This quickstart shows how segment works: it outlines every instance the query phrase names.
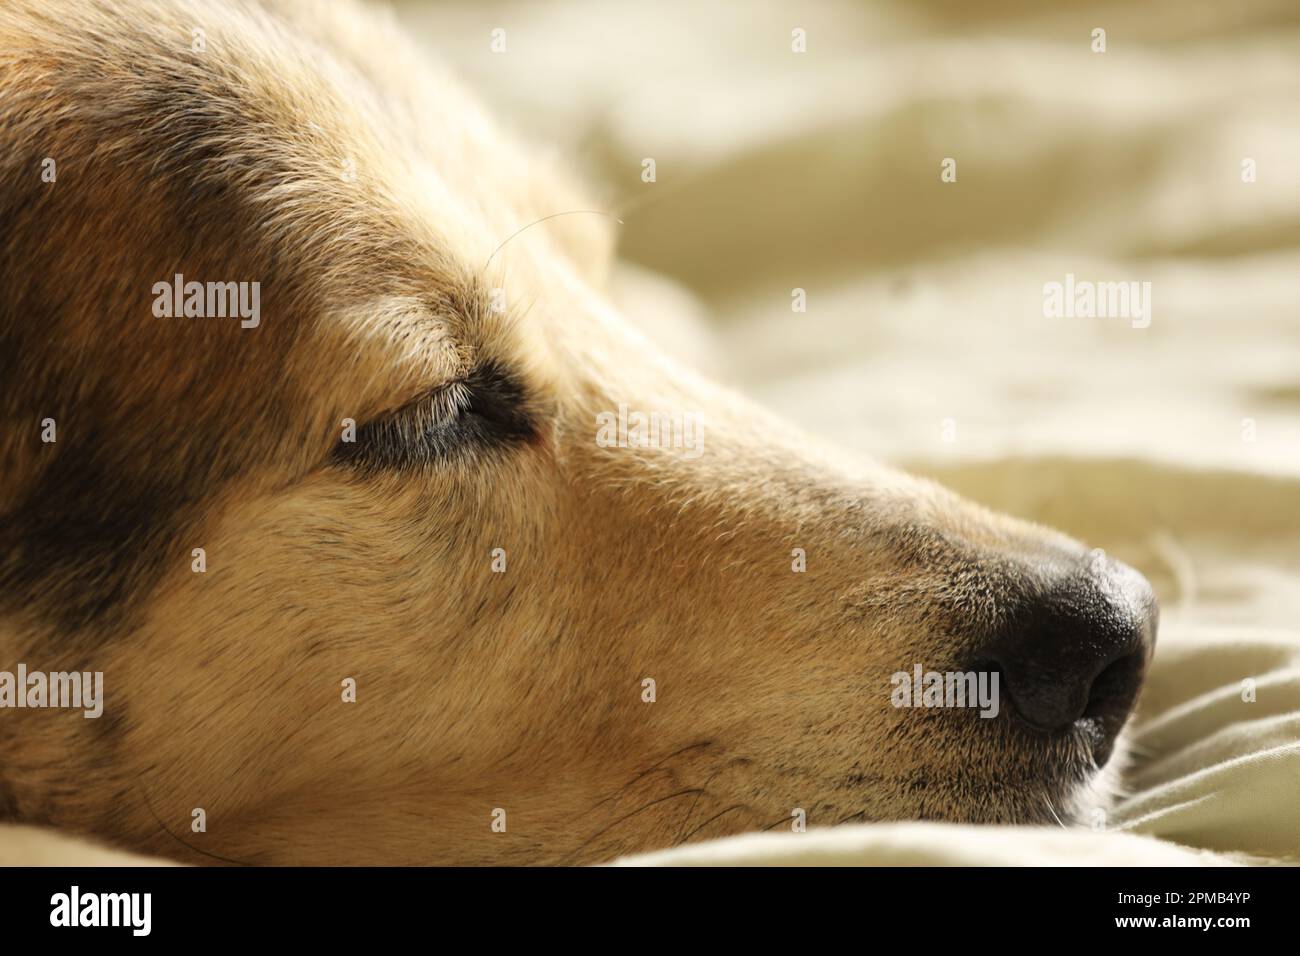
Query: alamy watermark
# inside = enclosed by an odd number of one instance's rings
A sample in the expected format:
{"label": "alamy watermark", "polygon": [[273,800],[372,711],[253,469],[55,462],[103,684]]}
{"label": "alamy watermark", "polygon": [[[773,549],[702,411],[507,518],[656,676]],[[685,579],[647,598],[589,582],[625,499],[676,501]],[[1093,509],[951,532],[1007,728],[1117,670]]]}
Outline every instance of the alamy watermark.
{"label": "alamy watermark", "polygon": [[151,931],[151,892],[98,893],[81,891],[79,885],[72,885],[67,893],[55,893],[50,898],[51,910],[49,921],[52,927],[121,927],[131,929],[134,936],[148,936]]}
{"label": "alamy watermark", "polygon": [[663,450],[680,450],[684,458],[696,459],[703,453],[703,417],[695,412],[669,413],[654,411],[648,413],[636,410],[629,410],[626,404],[620,403],[617,413],[610,411],[602,411],[596,414],[596,444],[603,448],[655,448]]}
{"label": "alamy watermark", "polygon": [[260,282],[185,281],[183,274],[177,272],[171,282],[159,281],[151,287],[154,295],[153,314],[161,318],[184,317],[239,317],[241,328],[256,328],[260,322]]}
{"label": "alamy watermark", "polygon": [[1151,281],[1096,282],[1076,279],[1073,273],[1067,273],[1064,282],[1048,282],[1043,285],[1043,314],[1045,318],[1127,318],[1134,329],[1144,329],[1150,326],[1152,317]]}
{"label": "alamy watermark", "polygon": [[92,719],[100,717],[103,711],[103,672],[56,672],[28,671],[27,665],[19,663],[16,672],[0,671],[0,708],[59,708],[82,709],[84,718]]}
{"label": "alamy watermark", "polygon": [[899,671],[891,676],[891,702],[895,708],[925,707],[972,708],[978,707],[982,718],[995,718],[1000,711],[999,692],[999,671],[943,672],[925,671],[921,664],[915,664],[912,672]]}

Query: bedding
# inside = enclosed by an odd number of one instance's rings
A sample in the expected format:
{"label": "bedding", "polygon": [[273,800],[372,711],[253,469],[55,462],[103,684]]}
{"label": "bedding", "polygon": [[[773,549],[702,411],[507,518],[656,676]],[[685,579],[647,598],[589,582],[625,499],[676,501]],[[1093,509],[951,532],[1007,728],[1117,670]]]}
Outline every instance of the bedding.
{"label": "bedding", "polygon": [[[401,6],[404,22],[535,141],[558,142],[606,188],[601,206],[622,218],[614,297],[666,347],[831,441],[929,475],[990,506],[1056,526],[1135,565],[1154,583],[1163,607],[1158,649],[1134,726],[1124,794],[1106,816],[1069,829],[995,828],[922,823],[876,824],[737,837],[624,860],[636,864],[1289,864],[1300,860],[1300,387],[1300,196],[1296,159],[1300,154],[1300,8],[1280,0],[973,4],[946,2],[790,4],[768,0],[736,5],[680,1],[648,6],[477,2]],[[1067,283],[1149,283],[1145,314],[1048,314],[1044,287]],[[496,26],[507,29],[507,53],[491,54],[486,38]],[[791,51],[791,29],[805,30],[807,53]],[[656,159],[657,182],[641,181],[643,158]],[[792,310],[794,289],[804,289],[807,311]],[[955,182],[942,181],[943,161],[955,160]],[[1095,29],[1105,29],[1106,52],[1095,51]]]}

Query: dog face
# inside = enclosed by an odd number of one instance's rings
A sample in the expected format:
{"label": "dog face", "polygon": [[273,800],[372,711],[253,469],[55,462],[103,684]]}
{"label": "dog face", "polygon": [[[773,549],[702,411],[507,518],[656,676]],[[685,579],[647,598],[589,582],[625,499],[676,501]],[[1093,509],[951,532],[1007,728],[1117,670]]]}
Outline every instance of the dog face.
{"label": "dog face", "polygon": [[[103,671],[106,708],[98,721],[57,710],[0,711],[0,810],[190,860],[261,862],[581,862],[744,830],[859,820],[1044,821],[1076,815],[1133,704],[1153,639],[1154,599],[1137,573],[1049,530],[986,511],[927,482],[835,454],[656,353],[599,292],[610,239],[600,216],[543,217],[581,207],[538,156],[508,141],[447,78],[431,73],[390,25],[345,4],[122,4],[109,20],[75,3],[22,2],[0,14],[0,126],[5,132],[0,344],[6,472],[0,482],[0,668]],[[897,677],[924,672],[975,672],[1001,680],[1001,709],[900,707]],[[658,442],[636,426],[658,412]]]}

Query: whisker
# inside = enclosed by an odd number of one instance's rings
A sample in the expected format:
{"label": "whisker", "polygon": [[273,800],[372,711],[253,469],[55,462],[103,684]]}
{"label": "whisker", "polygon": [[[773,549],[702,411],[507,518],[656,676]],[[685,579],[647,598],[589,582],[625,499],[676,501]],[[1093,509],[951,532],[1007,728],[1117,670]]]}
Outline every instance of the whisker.
{"label": "whisker", "polygon": [[700,788],[688,788],[656,799],[625,815],[615,820],[595,833],[561,860],[559,864],[563,865],[577,856],[584,849],[605,833],[636,815],[667,801],[682,796],[701,793]]}
{"label": "whisker", "polygon": [[706,779],[694,801],[693,801],[684,821],[674,845],[678,845],[685,839],[684,834],[691,818],[710,785],[713,781],[723,770],[732,765],[730,763],[725,766],[717,769]]}
{"label": "whisker", "polygon": [[137,783],[137,789],[151,815],[160,828],[176,841],[194,852],[218,861],[239,866],[252,866],[256,865],[249,862],[226,857],[197,847],[189,843],[170,830],[157,814],[142,787]]}
{"label": "whisker", "polygon": [[1050,795],[1044,792],[1043,797],[1044,801],[1049,812],[1059,826],[1063,829],[1069,829],[1061,819],[1053,805]]}
{"label": "whisker", "polygon": [[707,826],[726,814],[738,809],[744,809],[744,805],[737,804],[729,807],[711,817],[699,826],[686,835],[677,845],[684,843]]}
{"label": "whisker", "polygon": [[579,214],[591,214],[598,215],[613,219],[621,225],[625,222],[613,214],[602,210],[588,209],[578,209],[554,213],[540,218],[520,228],[510,235],[497,246],[485,262],[484,269],[488,266],[499,251],[509,242],[525,231],[543,222],[565,216]]}
{"label": "whisker", "polygon": [[683,747],[665,756],[647,768],[637,773],[625,784],[615,792],[600,800],[590,808],[589,812],[620,796],[643,778],[655,772],[667,772],[663,765],[676,757],[695,749],[706,748],[712,745],[713,741],[709,740],[703,740]]}

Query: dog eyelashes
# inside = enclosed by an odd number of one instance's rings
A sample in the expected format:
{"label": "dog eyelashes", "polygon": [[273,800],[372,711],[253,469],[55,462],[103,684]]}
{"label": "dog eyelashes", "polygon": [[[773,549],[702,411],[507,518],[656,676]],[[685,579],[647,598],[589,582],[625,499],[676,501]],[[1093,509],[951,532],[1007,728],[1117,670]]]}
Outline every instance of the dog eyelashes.
{"label": "dog eyelashes", "polygon": [[466,377],[443,385],[401,409],[357,427],[354,441],[341,440],[333,450],[330,463],[372,470],[389,470],[441,464],[475,453],[500,452],[532,440],[537,433],[536,421],[529,410],[526,393],[518,379],[497,362],[487,362],[473,369]]}

